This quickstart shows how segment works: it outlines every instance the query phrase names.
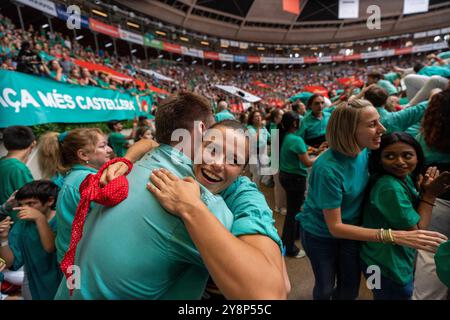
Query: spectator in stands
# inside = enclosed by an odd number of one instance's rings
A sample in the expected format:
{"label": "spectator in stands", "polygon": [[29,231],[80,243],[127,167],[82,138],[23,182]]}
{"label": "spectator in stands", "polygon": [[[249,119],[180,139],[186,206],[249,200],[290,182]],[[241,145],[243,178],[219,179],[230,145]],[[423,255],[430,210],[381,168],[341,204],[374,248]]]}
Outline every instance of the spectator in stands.
{"label": "spectator in stands", "polygon": [[60,62],[56,59],[55,59],[49,62],[49,68],[44,68],[46,74],[51,78],[57,81],[64,82],[62,83],[68,82],[68,78],[67,77],[64,73],[62,68],[59,63]]}
{"label": "spectator in stands", "polygon": [[7,267],[11,270],[17,270],[23,266],[27,275],[31,297],[27,297],[23,292],[25,299],[42,300],[49,300],[53,299],[62,277],[62,275],[56,258],[55,247],[56,220],[54,211],[58,192],[58,187],[50,181],[40,180],[25,184],[16,194],[15,199],[18,203],[18,216],[19,220],[10,232],[9,228],[10,224],[9,217],[0,223],[3,230],[0,234],[1,245],[0,250],[0,255],[6,262]]}
{"label": "spectator in stands", "polygon": [[69,75],[74,67],[75,67],[75,65],[72,61],[68,51],[67,50],[63,50],[65,51],[62,58],[59,62],[61,67],[62,67],[64,74]]}
{"label": "spectator in stands", "polygon": [[17,66],[17,71],[25,73],[39,75],[41,72],[42,60],[38,53],[31,48],[31,44],[27,41],[23,41],[17,58],[18,63]]}
{"label": "spectator in stands", "polygon": [[96,128],[79,128],[70,131],[66,134],[56,134],[52,132],[48,132],[41,138],[40,142],[46,144],[48,149],[48,162],[52,161],[56,163],[56,167],[64,177],[64,182],[59,194],[56,204],[56,216],[58,223],[58,231],[56,237],[56,246],[58,262],[60,263],[69,246],[71,235],[72,225],[75,213],[80,200],[79,187],[88,174],[96,173],[99,168],[110,159],[111,150],[102,131]]}
{"label": "spectator in stands", "polygon": [[126,154],[126,150],[131,144],[127,141],[134,138],[136,133],[137,127],[137,120],[136,118],[133,124],[133,128],[130,133],[130,134],[126,136],[121,133],[123,126],[121,122],[116,120],[112,120],[108,122],[108,128],[112,131],[108,138],[108,142],[114,151],[115,155],[118,157],[122,157]]}
{"label": "spectator in stands", "polygon": [[[420,144],[410,135],[400,132],[395,132],[382,137],[380,148],[371,153],[369,166],[372,178],[371,185],[368,190],[369,194],[365,202],[363,213],[363,226],[367,228],[379,228],[401,230],[426,229],[430,221],[432,210],[437,196],[450,189],[450,172],[440,174],[436,167],[430,167],[426,170],[425,178],[418,179],[420,173],[424,167],[424,155]],[[367,267],[376,264],[381,270],[381,278],[378,287],[372,289],[375,300],[410,300],[413,293],[413,273],[416,250],[401,246],[386,245],[381,243],[364,242],[361,249],[362,269],[367,278],[373,274]],[[420,196],[416,187],[416,183],[422,192]],[[383,242],[389,240],[381,238]]]}
{"label": "spectator in stands", "polygon": [[73,67],[67,80],[67,82],[72,84],[79,85],[84,85],[86,84],[83,82],[80,74],[80,70],[78,66],[74,66],[76,67]]}
{"label": "spectator in stands", "polygon": [[135,142],[136,142],[142,139],[153,139],[151,128],[147,126],[141,126],[137,128],[135,139],[134,137]]}
{"label": "spectator in stands", "polygon": [[79,80],[81,85],[92,86],[97,86],[98,84],[96,80],[95,81],[91,75],[91,74],[87,68],[82,68],[82,74],[80,80]]}
{"label": "spectator in stands", "polygon": [[[23,126],[12,126],[7,128],[3,132],[3,140],[5,148],[8,152],[5,157],[0,159],[0,203],[5,203],[14,191],[18,190],[25,184],[34,180],[30,170],[26,165],[27,162],[32,151],[36,144],[35,136],[30,128]],[[13,211],[9,213],[11,216],[13,221],[17,221],[16,213]]]}
{"label": "spectator in stands", "polygon": [[[309,188],[303,210],[297,217],[301,225],[301,237],[303,246],[310,260],[315,277],[315,284],[312,298],[321,300],[338,299],[355,299],[358,295],[361,274],[359,252],[359,241],[379,242],[379,230],[359,227],[362,215],[361,207],[369,178],[368,171],[368,151],[378,149],[385,129],[379,121],[380,117],[375,108],[367,100],[353,99],[346,105],[340,106],[332,113],[327,130],[327,140],[329,147],[315,162],[309,180]],[[422,230],[407,231],[391,230],[393,237],[389,242],[416,248],[433,250],[428,241],[423,241],[423,234],[432,238],[436,246],[446,240],[445,236],[438,233]]]}
{"label": "spectator in stands", "polygon": [[299,100],[298,100],[292,103],[292,111],[294,111],[298,116],[300,120],[302,120],[306,113],[306,108],[304,104]]}
{"label": "spectator in stands", "polygon": [[[450,87],[432,97],[423,119],[421,131],[417,138],[424,151],[426,166],[436,166],[441,172],[450,170]],[[448,296],[448,288],[437,278],[433,252],[432,254],[423,250],[418,250],[415,272],[414,289],[413,300],[445,300]],[[450,238],[450,192],[438,196],[434,204],[431,220],[428,230],[437,231],[442,233]]]}

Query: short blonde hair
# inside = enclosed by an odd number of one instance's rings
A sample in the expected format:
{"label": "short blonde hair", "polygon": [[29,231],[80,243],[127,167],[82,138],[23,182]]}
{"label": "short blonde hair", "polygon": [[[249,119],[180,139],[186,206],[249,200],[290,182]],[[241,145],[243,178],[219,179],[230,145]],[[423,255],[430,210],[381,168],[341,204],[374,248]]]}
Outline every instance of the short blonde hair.
{"label": "short blonde hair", "polygon": [[361,150],[358,145],[356,137],[356,133],[358,125],[361,119],[361,113],[364,108],[373,106],[369,101],[362,99],[351,99],[348,103],[344,103],[338,106],[333,112],[328,122],[326,134],[326,139],[330,148],[345,155],[352,157],[356,157]]}

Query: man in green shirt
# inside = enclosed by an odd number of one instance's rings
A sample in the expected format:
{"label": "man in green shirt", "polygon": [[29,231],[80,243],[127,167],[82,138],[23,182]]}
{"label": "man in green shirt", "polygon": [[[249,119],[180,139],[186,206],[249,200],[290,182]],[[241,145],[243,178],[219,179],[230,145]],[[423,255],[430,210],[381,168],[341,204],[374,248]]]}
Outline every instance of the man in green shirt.
{"label": "man in green shirt", "polygon": [[122,157],[125,155],[126,151],[130,145],[128,140],[133,139],[135,135],[137,126],[137,120],[133,124],[133,128],[130,134],[126,136],[121,133],[123,126],[120,121],[113,120],[108,122],[108,128],[112,131],[108,138],[108,142],[113,150],[117,157]]}
{"label": "man in green shirt", "polygon": [[222,100],[218,103],[217,107],[217,111],[218,111],[215,116],[215,120],[216,122],[220,122],[224,120],[235,120],[235,118],[233,114],[228,110],[228,105],[226,101]]}
{"label": "man in green shirt", "polygon": [[[26,164],[31,153],[36,144],[36,140],[34,135],[30,128],[23,126],[13,126],[6,128],[3,132],[3,137],[4,145],[8,152],[6,156],[0,159],[0,203],[5,203],[14,191],[18,190],[25,184],[34,180],[34,179],[29,169]],[[10,214],[14,222],[18,220],[14,211],[13,210]]]}

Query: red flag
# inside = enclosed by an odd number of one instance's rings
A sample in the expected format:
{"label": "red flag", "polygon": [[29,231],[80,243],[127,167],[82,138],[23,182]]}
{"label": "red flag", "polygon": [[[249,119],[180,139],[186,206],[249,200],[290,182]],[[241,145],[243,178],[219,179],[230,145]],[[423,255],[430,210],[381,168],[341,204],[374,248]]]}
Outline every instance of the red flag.
{"label": "red flag", "polygon": [[300,0],[283,0],[283,10],[294,14],[299,15],[300,13]]}

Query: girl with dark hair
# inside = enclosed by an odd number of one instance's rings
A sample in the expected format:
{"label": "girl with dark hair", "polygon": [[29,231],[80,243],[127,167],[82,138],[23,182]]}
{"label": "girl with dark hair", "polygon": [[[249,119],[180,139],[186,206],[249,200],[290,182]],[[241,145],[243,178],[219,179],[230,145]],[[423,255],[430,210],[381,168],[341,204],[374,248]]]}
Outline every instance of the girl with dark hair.
{"label": "girl with dark hair", "polygon": [[305,252],[295,246],[295,239],[297,227],[295,217],[300,210],[303,203],[306,186],[307,168],[311,167],[317,157],[311,158],[308,156],[307,147],[303,139],[300,136],[294,135],[299,126],[299,119],[297,113],[291,111],[284,114],[279,126],[280,134],[280,182],[286,193],[287,213],[283,228],[282,236],[282,240],[286,248],[286,255],[288,256],[300,258],[305,256]]}
{"label": "girl with dark hair", "polygon": [[[364,203],[363,218],[363,226],[367,228],[375,228],[401,230],[424,229],[428,226],[436,197],[450,188],[449,173],[440,174],[436,167],[428,167],[424,178],[420,173],[424,165],[424,155],[420,144],[409,134],[401,132],[395,132],[382,137],[380,148],[371,152],[369,168],[373,179]],[[361,250],[362,269],[367,277],[371,277],[373,270],[367,266],[379,266],[381,273],[381,282],[372,289],[375,300],[410,300],[413,292],[413,276],[415,249],[397,245],[372,242],[363,242]],[[381,242],[387,241],[393,235],[382,231],[380,234],[382,238]],[[415,184],[417,180],[421,193],[417,190]]]}
{"label": "girl with dark hair", "polygon": [[[425,155],[425,165],[430,166],[435,166],[441,171],[450,171],[450,88],[437,94],[433,95],[425,112],[420,133],[416,138],[421,145]],[[449,291],[446,285],[440,281],[436,273],[434,254],[422,250],[418,250],[414,281],[414,289],[413,300],[446,300],[448,295]],[[442,233],[450,238],[450,191],[439,196],[434,203],[433,212],[428,230],[437,231]]]}

